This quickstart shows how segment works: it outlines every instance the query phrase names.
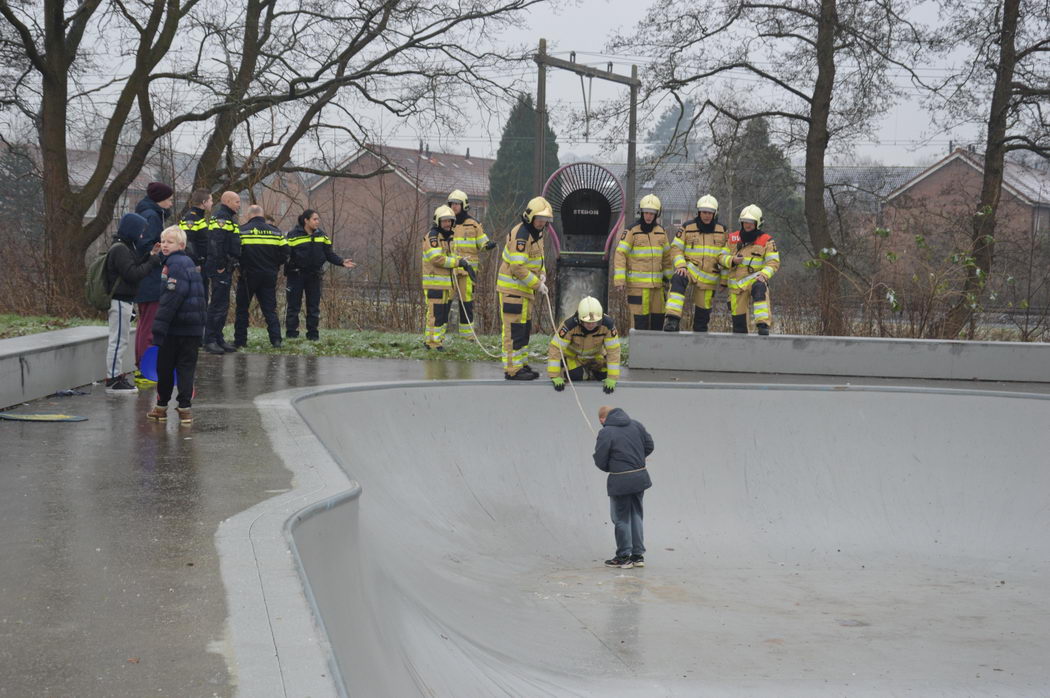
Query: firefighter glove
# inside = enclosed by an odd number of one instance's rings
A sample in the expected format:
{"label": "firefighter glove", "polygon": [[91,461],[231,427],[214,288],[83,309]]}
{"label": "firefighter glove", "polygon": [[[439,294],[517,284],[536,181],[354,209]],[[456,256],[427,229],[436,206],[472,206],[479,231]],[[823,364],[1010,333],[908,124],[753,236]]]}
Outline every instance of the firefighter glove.
{"label": "firefighter glove", "polygon": [[603,382],[603,391],[605,394],[609,394],[613,393],[616,385],[617,380],[610,378],[606,378]]}
{"label": "firefighter glove", "polygon": [[552,383],[555,391],[560,392],[564,390],[565,386],[565,379],[561,377],[557,377],[552,379]]}
{"label": "firefighter glove", "polygon": [[487,251],[490,251],[496,247],[496,242],[491,240],[484,245],[484,249]]}

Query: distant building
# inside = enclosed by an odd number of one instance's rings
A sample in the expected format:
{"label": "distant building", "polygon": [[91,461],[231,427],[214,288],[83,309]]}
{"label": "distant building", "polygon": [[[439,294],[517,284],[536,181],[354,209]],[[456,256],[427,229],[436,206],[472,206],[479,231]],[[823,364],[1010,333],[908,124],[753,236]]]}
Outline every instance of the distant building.
{"label": "distant building", "polygon": [[[469,196],[471,214],[484,224],[489,202],[489,172],[495,160],[471,156],[469,148],[464,155],[434,152],[424,145],[417,149],[368,145],[338,164],[335,169],[350,175],[366,175],[387,167],[391,172],[367,178],[339,177],[319,177],[309,182],[310,205],[320,213],[323,226],[332,237],[336,248],[351,252],[362,269],[364,280],[409,282],[418,271],[419,250],[423,236],[430,227],[434,208],[445,203],[450,192],[459,188]],[[488,231],[493,238],[500,231]]]}

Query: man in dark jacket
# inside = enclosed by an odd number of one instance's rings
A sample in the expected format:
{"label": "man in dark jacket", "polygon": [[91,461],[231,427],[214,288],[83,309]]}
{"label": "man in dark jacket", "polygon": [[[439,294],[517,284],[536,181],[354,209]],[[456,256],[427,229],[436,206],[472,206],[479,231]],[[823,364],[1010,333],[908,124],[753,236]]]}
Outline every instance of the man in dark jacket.
{"label": "man in dark jacket", "polygon": [[128,346],[133,303],[139,283],[150,274],[152,270],[160,268],[159,243],[146,257],[139,257],[134,251],[136,242],[146,227],[146,220],[138,214],[128,213],[121,218],[114,240],[105,260],[105,278],[107,287],[112,289],[112,297],[108,313],[109,329],[109,340],[106,357],[106,392],[116,394],[134,394],[138,392],[136,386],[128,380],[124,370],[123,358]]}
{"label": "man in dark jacket", "polygon": [[605,566],[621,568],[643,567],[645,548],[643,538],[643,494],[652,485],[645,459],[654,449],[653,439],[640,422],[630,419],[624,410],[603,405],[599,411],[599,420],[604,426],[599,432],[593,457],[597,468],[608,473],[607,490],[611,504],[611,517],[614,525],[617,548],[615,556],[605,562]]}
{"label": "man in dark jacket", "polygon": [[209,229],[208,250],[203,271],[208,278],[210,292],[204,341],[204,351],[213,354],[222,354],[236,351],[235,347],[224,340],[223,329],[228,317],[233,270],[241,254],[239,227],[237,220],[241,199],[237,192],[227,191],[221,195],[220,204],[214,208]]}
{"label": "man in dark jacket", "polygon": [[186,234],[179,226],[171,226],[162,232],[160,253],[164,255],[163,279],[164,285],[153,327],[153,343],[159,347],[157,357],[157,404],[147,414],[147,418],[156,421],[166,421],[167,407],[174,389],[176,371],[178,379],[177,411],[181,424],[193,422],[191,409],[195,369],[205,321],[206,309],[202,278],[194,262],[186,253]]}
{"label": "man in dark jacket", "polygon": [[318,212],[307,208],[298,218],[298,225],[286,235],[289,251],[289,262],[285,265],[287,310],[286,315],[286,337],[291,338],[299,337],[299,315],[304,291],[306,299],[306,339],[318,340],[323,267],[325,262],[350,269],[356,266],[354,262],[336,255],[332,248],[332,242],[320,228],[320,220]]}
{"label": "man in dark jacket", "polygon": [[[160,240],[161,233],[165,226],[165,220],[172,214],[173,196],[173,188],[161,182],[150,182],[146,188],[147,196],[137,204],[135,212],[147,220],[145,229],[136,242],[136,251],[140,257],[147,255]],[[162,288],[159,268],[154,268],[150,275],[141,281],[134,300],[138,306],[136,343],[135,347],[136,365],[140,362],[142,356],[149,347],[152,333],[152,325]],[[138,374],[135,381],[148,385],[153,383]]]}
{"label": "man in dark jacket", "polygon": [[249,320],[249,307],[252,297],[256,297],[266,322],[270,341],[273,347],[280,347],[282,341],[277,306],[276,287],[279,268],[286,263],[288,247],[284,236],[265,222],[262,206],[252,204],[247,211],[248,221],[242,225],[240,230],[241,238],[240,276],[237,284],[234,341],[236,347],[246,346]]}

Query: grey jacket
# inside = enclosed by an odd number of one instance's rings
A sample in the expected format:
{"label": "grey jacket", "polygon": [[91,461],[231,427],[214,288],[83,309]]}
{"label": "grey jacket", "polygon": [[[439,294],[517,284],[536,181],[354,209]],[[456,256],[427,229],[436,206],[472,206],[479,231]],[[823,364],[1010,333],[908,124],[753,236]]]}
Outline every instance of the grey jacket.
{"label": "grey jacket", "polygon": [[619,408],[615,408],[607,415],[603,428],[599,431],[593,457],[596,467],[609,474],[607,480],[607,492],[609,496],[632,494],[643,491],[652,486],[645,459],[654,449],[653,439],[640,422],[630,419],[626,412]]}

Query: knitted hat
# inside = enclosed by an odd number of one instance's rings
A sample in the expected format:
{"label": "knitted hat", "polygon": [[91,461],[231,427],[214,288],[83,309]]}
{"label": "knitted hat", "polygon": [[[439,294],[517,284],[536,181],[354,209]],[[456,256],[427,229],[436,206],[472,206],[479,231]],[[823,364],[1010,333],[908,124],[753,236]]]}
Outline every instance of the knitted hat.
{"label": "knitted hat", "polygon": [[173,193],[174,193],[172,187],[160,182],[152,182],[147,185],[146,193],[148,198],[155,202],[160,202],[172,197]]}

